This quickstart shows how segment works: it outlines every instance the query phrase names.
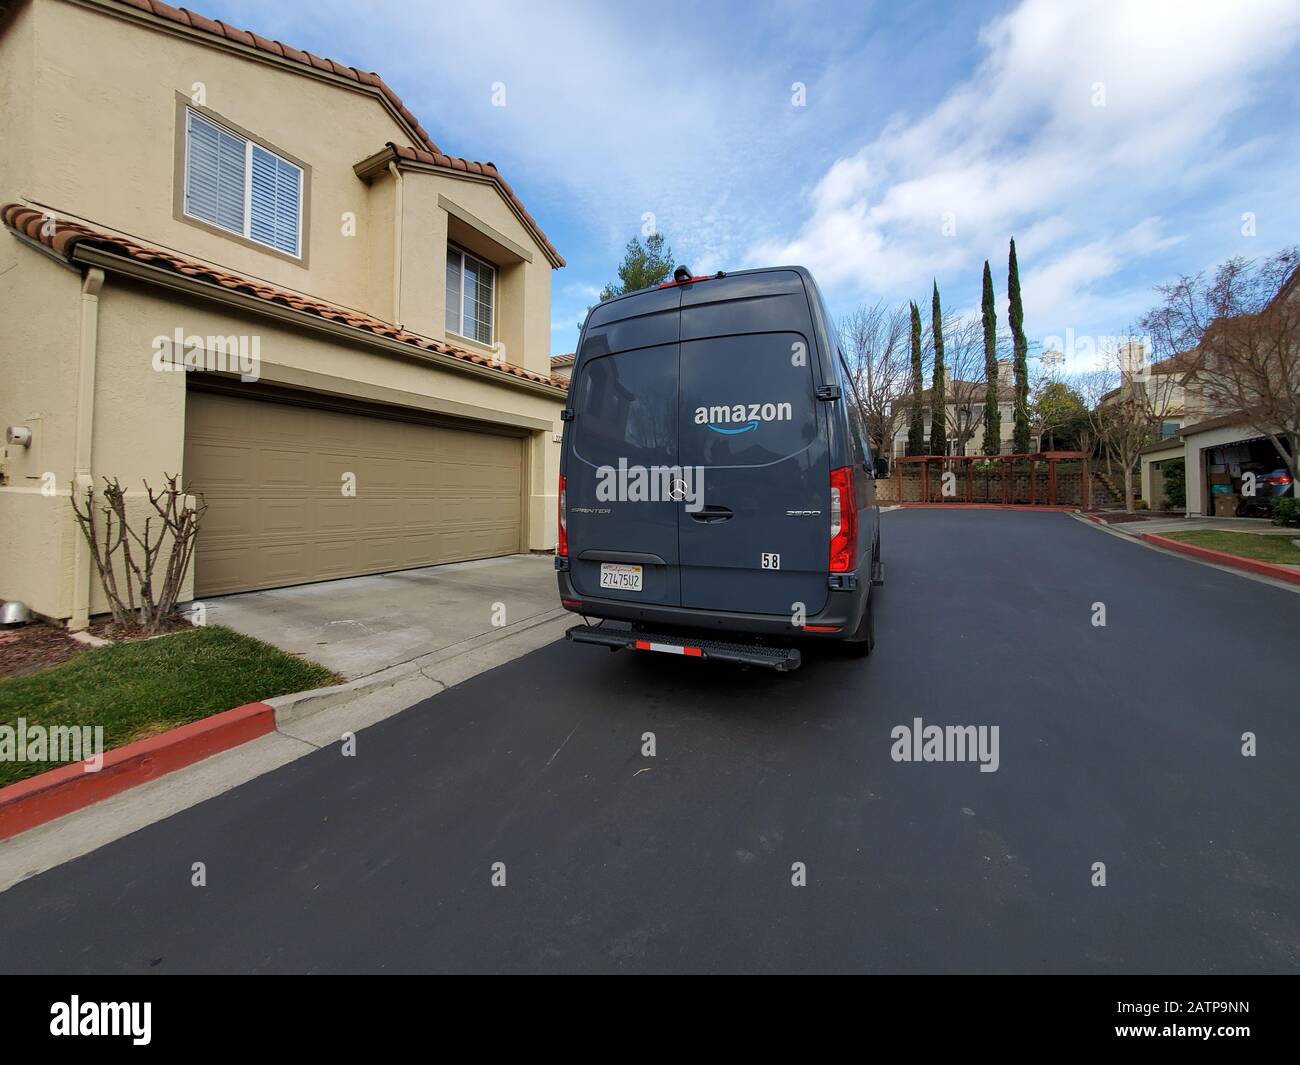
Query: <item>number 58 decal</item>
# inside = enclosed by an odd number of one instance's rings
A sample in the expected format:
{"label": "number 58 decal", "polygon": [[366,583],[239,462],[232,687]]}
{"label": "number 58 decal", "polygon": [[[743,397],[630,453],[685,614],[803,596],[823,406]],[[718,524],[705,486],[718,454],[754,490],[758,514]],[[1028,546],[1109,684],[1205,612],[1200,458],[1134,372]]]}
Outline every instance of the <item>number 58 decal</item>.
{"label": "number 58 decal", "polygon": [[780,555],[776,553],[762,553],[761,558],[761,568],[768,570],[780,570]]}

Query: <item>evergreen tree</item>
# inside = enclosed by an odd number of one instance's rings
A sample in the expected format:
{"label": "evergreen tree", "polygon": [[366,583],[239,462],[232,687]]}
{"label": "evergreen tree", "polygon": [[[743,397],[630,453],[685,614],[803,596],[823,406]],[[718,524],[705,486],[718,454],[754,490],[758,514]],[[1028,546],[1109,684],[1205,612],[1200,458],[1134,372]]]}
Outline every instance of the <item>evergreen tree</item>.
{"label": "evergreen tree", "polygon": [[921,338],[921,321],[917,305],[913,301],[910,305],[911,321],[911,353],[912,375],[911,416],[907,447],[907,455],[923,455],[925,451],[925,443],[923,419],[924,415],[922,394],[923,388]]}
{"label": "evergreen tree", "polygon": [[[648,236],[644,244],[635,236],[626,244],[624,258],[617,269],[618,281],[607,283],[600,292],[599,298],[602,302],[616,296],[655,286],[670,277],[674,269],[673,254],[661,233],[653,233]],[[580,331],[583,323],[579,322],[578,327]]]}
{"label": "evergreen tree", "polygon": [[1013,342],[1014,402],[1013,406],[1014,418],[1013,450],[1018,454],[1029,453],[1031,446],[1031,433],[1029,409],[1029,391],[1027,357],[1027,343],[1023,327],[1023,311],[1014,238],[1010,243],[1008,286],[1009,294],[1009,319]]}
{"label": "evergreen tree", "polygon": [[999,406],[999,391],[996,330],[996,319],[993,287],[988,260],[984,262],[982,308],[986,385],[985,398],[983,452],[987,455],[998,455],[1001,451],[1001,432]]}
{"label": "evergreen tree", "polygon": [[931,391],[931,420],[930,455],[945,455],[948,451],[946,431],[947,414],[946,409],[946,385],[944,361],[944,346],[942,328],[942,316],[939,293],[935,281],[932,298],[932,329],[934,356],[933,380]]}

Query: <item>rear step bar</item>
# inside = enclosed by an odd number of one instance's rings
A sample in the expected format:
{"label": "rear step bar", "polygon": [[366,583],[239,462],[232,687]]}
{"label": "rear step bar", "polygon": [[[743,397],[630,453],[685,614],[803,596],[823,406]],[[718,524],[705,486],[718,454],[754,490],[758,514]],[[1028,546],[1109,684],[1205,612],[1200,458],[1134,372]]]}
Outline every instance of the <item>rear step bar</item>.
{"label": "rear step bar", "polygon": [[770,668],[782,672],[793,671],[801,666],[801,654],[798,649],[774,647],[735,642],[729,642],[587,625],[577,625],[567,630],[566,639],[576,642],[602,645],[614,650],[625,648],[683,655]]}

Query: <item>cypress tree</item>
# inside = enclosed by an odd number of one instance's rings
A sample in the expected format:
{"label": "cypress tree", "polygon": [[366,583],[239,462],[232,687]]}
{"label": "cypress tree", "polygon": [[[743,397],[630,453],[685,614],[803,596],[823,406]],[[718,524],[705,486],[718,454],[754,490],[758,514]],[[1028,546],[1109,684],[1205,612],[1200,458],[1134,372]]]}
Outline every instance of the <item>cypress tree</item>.
{"label": "cypress tree", "polygon": [[907,455],[923,455],[925,451],[924,427],[923,423],[921,329],[919,309],[913,301],[910,305],[911,317],[911,352],[912,374],[911,417],[907,448]]}
{"label": "cypress tree", "polygon": [[946,431],[946,381],[944,363],[944,347],[942,329],[942,318],[939,293],[935,281],[932,298],[932,329],[934,352],[934,366],[931,393],[931,422],[930,455],[946,455],[948,450]]}
{"label": "cypress tree", "polygon": [[1031,434],[1028,403],[1029,392],[1027,358],[1027,343],[1023,327],[1023,310],[1015,246],[1013,238],[1010,243],[1008,286],[1009,294],[1009,319],[1013,341],[1014,365],[1014,426],[1013,449],[1018,454],[1029,453],[1031,445]]}
{"label": "cypress tree", "polygon": [[999,406],[999,390],[996,333],[996,319],[993,288],[989,264],[987,259],[984,264],[983,279],[982,313],[986,382],[983,451],[987,455],[1001,454],[1001,432]]}

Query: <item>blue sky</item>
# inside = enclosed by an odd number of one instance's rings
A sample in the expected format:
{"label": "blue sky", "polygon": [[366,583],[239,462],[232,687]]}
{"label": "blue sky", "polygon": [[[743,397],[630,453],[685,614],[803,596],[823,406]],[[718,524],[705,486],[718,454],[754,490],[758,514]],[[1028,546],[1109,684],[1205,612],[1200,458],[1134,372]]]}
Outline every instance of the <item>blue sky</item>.
{"label": "blue sky", "polygon": [[[553,275],[552,352],[572,351],[579,321],[649,213],[680,261],[700,272],[797,262],[814,270],[837,317],[875,299],[927,301],[936,278],[948,311],[976,310],[983,260],[990,259],[1004,325],[1007,239],[1017,239],[1029,339],[1121,334],[1153,301],[1152,285],[1238,255],[1261,256],[1300,241],[1300,77],[1300,5],[1291,0],[1246,2],[1062,0],[958,4],[834,3],[647,5],[498,2],[426,4],[322,2],[204,1],[202,13],[382,75],[445,151],[497,164],[570,264]],[[505,107],[492,106],[493,83],[505,85]],[[807,87],[803,106],[794,105],[795,82]],[[1083,356],[1070,352],[1069,370],[1084,370]]]}

